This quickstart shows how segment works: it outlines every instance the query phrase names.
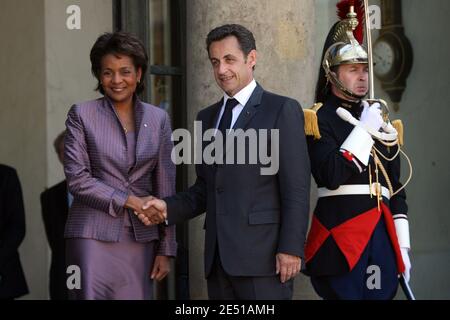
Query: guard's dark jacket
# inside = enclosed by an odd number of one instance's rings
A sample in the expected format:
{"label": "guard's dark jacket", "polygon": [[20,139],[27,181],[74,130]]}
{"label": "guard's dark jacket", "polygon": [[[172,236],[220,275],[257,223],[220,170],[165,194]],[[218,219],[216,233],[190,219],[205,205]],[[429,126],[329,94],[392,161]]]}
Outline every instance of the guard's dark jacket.
{"label": "guard's dark jacket", "polygon": [[[383,218],[383,214],[377,214],[377,203],[376,198],[369,195],[339,195],[319,198],[314,211],[313,222],[307,240],[305,252],[306,256],[306,274],[318,276],[323,275],[336,275],[349,272],[358,260],[358,253],[362,253],[361,247],[361,232],[365,233],[369,239],[378,219],[374,222],[375,216]],[[343,107],[350,111],[355,118],[359,119],[363,108],[360,103],[351,103],[331,95],[317,113],[321,139],[308,138],[308,148],[311,161],[311,168],[313,176],[319,188],[324,187],[331,190],[336,189],[342,185],[361,184],[369,185],[369,167],[359,163],[363,171],[352,161],[343,156],[340,147],[352,131],[354,126],[340,118],[336,113],[337,107]],[[403,190],[389,200],[383,196],[383,202],[386,206],[384,212],[390,215],[401,214],[407,214],[406,194]],[[400,172],[400,161],[398,156],[394,161],[389,162],[379,157],[385,168],[395,191],[401,187],[399,180]],[[390,158],[396,153],[398,146],[387,148],[376,140],[375,147],[385,155]],[[396,240],[395,229],[392,220],[389,216],[391,229],[390,235],[392,241]],[[389,187],[380,169],[379,174],[379,182],[385,187]],[[370,156],[369,164],[372,171],[373,182],[375,182],[374,161]],[[347,227],[351,225],[353,231],[349,232]],[[359,226],[365,227],[365,231],[360,231]],[[335,241],[340,237],[342,241]]]}

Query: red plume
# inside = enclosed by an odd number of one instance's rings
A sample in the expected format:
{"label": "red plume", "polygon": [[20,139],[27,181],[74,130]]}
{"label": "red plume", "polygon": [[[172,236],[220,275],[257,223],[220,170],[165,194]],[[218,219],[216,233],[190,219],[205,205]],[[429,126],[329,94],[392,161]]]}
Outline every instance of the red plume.
{"label": "red plume", "polygon": [[360,0],[342,0],[337,3],[337,13],[341,20],[346,19],[348,14],[350,10],[350,6],[354,5],[354,10],[357,15],[357,18],[359,23],[353,33],[356,40],[361,44],[363,43],[364,35],[363,36],[364,28],[364,21],[365,15],[363,2]]}

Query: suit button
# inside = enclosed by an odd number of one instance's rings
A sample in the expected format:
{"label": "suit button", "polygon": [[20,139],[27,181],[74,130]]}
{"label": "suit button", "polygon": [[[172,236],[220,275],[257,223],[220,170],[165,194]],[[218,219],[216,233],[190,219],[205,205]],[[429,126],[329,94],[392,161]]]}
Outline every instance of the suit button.
{"label": "suit button", "polygon": [[218,193],[221,193],[225,190],[221,187],[217,187],[216,190]]}

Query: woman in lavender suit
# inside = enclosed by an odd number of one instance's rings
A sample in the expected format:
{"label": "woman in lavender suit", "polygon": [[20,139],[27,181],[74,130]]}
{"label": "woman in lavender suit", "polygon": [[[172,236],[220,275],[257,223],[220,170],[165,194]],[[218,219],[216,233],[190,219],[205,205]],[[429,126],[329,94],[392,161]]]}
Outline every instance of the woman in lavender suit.
{"label": "woman in lavender suit", "polygon": [[69,296],[73,299],[152,299],[152,281],[164,278],[169,271],[169,258],[176,255],[175,227],[144,226],[134,214],[140,211],[144,202],[152,196],[160,198],[173,194],[175,190],[175,168],[170,156],[172,148],[170,119],[165,111],[140,101],[137,96],[144,88],[142,79],[147,70],[148,58],[141,41],[133,35],[124,32],[104,33],[97,39],[90,53],[92,72],[99,82],[97,88],[104,96],[98,99],[73,105],[69,112],[66,123],[67,131],[65,144],[64,167],[69,189],[74,198],[70,209],[65,231],[68,266],[74,265],[80,268],[80,287],[75,280],[69,287]]}

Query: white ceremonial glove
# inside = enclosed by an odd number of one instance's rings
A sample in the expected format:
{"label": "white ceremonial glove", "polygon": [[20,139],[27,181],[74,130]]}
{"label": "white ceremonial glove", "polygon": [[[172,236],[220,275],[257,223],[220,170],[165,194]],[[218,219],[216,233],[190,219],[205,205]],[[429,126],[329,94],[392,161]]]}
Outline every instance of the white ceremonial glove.
{"label": "white ceremonial glove", "polygon": [[369,106],[369,103],[366,101],[362,101],[362,103],[364,107],[363,111],[361,115],[360,122],[363,126],[372,130],[377,133],[381,127],[382,127],[384,123],[383,119],[381,115],[381,107],[379,103],[375,103]]}
{"label": "white ceremonial glove", "polygon": [[408,248],[402,247],[400,249],[402,257],[403,262],[405,266],[405,270],[403,274],[404,277],[406,282],[409,283],[410,277],[411,264],[408,252],[409,250]]}

